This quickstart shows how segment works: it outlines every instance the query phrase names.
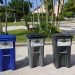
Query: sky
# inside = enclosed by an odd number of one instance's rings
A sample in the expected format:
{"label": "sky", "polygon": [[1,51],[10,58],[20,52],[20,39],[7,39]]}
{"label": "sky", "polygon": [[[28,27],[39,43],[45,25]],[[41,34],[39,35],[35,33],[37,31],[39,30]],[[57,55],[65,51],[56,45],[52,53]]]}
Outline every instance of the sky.
{"label": "sky", "polygon": [[[0,6],[3,5],[5,5],[5,0],[3,0],[3,4],[0,4]],[[8,0],[6,1],[10,1],[12,0]]]}
{"label": "sky", "polygon": [[[36,4],[36,0],[34,0],[34,6]],[[40,0],[38,0],[38,5],[40,5]],[[33,0],[29,0],[32,2],[33,2]],[[2,1],[5,3],[5,0]],[[6,1],[10,1],[12,0],[8,0]],[[68,0],[64,0],[66,1]]]}
{"label": "sky", "polygon": [[[38,1],[38,5],[36,5],[36,0],[35,0],[34,1],[34,4],[33,1],[33,0],[30,0],[31,3],[32,1],[34,8],[37,8],[37,6],[40,6],[40,0],[37,0]],[[5,3],[5,0],[2,1]],[[10,1],[12,0],[8,0],[6,1]],[[67,0],[64,1],[66,2]],[[1,5],[1,4],[0,3],[0,5]],[[3,5],[4,5],[4,4],[3,3]],[[33,9],[32,8],[32,10],[33,10]]]}
{"label": "sky", "polygon": [[[32,2],[34,7],[36,8],[37,7],[36,4],[36,0],[34,0],[34,2],[33,4],[33,0],[30,0],[30,2]],[[40,5],[40,0],[37,0],[38,6]],[[1,5],[5,5],[5,0],[3,0],[4,4],[0,4]],[[12,0],[7,0],[7,2],[10,1]]]}

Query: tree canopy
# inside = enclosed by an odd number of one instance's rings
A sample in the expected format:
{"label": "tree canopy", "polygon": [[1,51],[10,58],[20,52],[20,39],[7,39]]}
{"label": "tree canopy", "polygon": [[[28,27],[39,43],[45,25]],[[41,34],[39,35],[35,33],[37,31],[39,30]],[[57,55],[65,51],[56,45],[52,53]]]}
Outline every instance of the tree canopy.
{"label": "tree canopy", "polygon": [[3,0],[0,0],[0,3],[3,4]]}
{"label": "tree canopy", "polygon": [[44,0],[45,5],[47,2],[47,8],[48,6],[47,10],[48,8],[48,13],[51,14],[52,12],[53,4],[53,0]]}
{"label": "tree canopy", "polygon": [[75,0],[68,0],[67,4],[66,2],[64,6],[63,15],[66,17],[74,17],[75,13]]}
{"label": "tree canopy", "polygon": [[30,9],[30,8],[32,5],[30,2],[22,0],[11,0],[11,2],[9,2],[9,6],[10,10],[14,12],[18,18],[21,17],[19,18],[23,18],[24,14],[27,15],[29,13]]}

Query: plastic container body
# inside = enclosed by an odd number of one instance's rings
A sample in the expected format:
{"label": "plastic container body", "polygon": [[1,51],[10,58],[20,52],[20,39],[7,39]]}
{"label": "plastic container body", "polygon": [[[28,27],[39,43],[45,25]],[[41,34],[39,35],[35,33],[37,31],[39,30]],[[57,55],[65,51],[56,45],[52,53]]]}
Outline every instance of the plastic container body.
{"label": "plastic container body", "polygon": [[2,71],[10,69],[15,70],[15,45],[16,37],[13,35],[0,35],[0,71]]}
{"label": "plastic container body", "polygon": [[29,64],[30,68],[32,68],[38,66],[44,66],[44,35],[32,34],[27,36],[28,38],[28,52]]}
{"label": "plastic container body", "polygon": [[63,67],[68,67],[69,69],[70,65],[70,61],[71,51],[72,39],[72,35],[68,34],[58,33],[60,34],[54,34],[52,38],[53,48],[53,62],[56,68]]}

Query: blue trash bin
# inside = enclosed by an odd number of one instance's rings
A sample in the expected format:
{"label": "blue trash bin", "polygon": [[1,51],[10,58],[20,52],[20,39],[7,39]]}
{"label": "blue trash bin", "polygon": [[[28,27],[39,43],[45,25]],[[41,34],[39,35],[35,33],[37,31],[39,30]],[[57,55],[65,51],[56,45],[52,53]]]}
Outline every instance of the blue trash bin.
{"label": "blue trash bin", "polygon": [[10,69],[14,70],[15,68],[15,46],[16,36],[12,35],[0,35],[0,71],[2,71]]}

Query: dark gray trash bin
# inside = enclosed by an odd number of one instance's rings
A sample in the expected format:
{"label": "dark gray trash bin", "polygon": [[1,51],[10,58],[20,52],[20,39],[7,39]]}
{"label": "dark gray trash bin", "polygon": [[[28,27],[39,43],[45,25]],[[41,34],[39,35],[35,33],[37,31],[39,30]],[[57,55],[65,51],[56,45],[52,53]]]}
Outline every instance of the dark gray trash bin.
{"label": "dark gray trash bin", "polygon": [[71,49],[72,39],[72,35],[64,33],[57,33],[59,34],[54,34],[52,38],[53,48],[53,62],[56,68],[62,67],[66,67],[65,66],[69,68],[70,66],[70,61]]}
{"label": "dark gray trash bin", "polygon": [[36,34],[30,34],[26,37],[28,37],[28,54],[29,62],[29,66],[32,67],[30,68],[35,67],[39,65],[40,66],[44,66],[44,35]]}

